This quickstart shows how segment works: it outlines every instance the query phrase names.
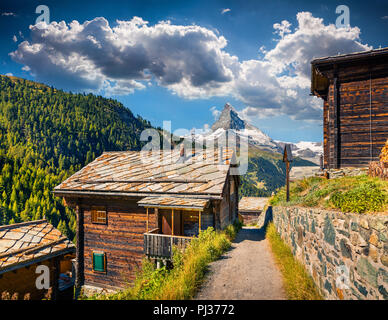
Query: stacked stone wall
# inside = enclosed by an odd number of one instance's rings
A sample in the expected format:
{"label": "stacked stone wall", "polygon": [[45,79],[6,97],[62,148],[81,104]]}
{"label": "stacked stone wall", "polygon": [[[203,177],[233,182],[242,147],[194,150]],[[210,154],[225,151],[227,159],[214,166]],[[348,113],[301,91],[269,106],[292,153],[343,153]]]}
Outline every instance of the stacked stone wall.
{"label": "stacked stone wall", "polygon": [[297,259],[303,263],[326,299],[371,299],[388,300],[388,215],[368,215],[345,213],[313,208],[291,207],[284,207],[278,206],[273,208],[273,221],[283,240],[288,243]]}

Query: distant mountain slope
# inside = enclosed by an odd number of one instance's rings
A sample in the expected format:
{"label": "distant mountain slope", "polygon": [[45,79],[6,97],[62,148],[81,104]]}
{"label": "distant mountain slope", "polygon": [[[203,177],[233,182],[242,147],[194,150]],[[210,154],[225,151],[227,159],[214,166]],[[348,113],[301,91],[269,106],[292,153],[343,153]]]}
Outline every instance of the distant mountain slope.
{"label": "distant mountain slope", "polygon": [[[278,188],[285,184],[286,174],[286,170],[285,163],[283,163],[281,154],[269,151],[251,148],[249,152],[248,169],[247,173],[241,177],[241,183],[240,194],[243,196],[269,196]],[[292,163],[292,166],[314,166],[314,163],[307,160],[296,157]]]}
{"label": "distant mountain slope", "polygon": [[139,140],[141,131],[145,128],[150,127],[150,123],[133,115],[131,111],[115,100],[103,98],[100,96],[68,93],[45,85],[14,77],[0,76],[0,225],[46,217],[65,234],[74,237],[75,218],[73,213],[51,194],[52,189],[65,178],[76,171],[106,150],[140,150],[142,144]]}

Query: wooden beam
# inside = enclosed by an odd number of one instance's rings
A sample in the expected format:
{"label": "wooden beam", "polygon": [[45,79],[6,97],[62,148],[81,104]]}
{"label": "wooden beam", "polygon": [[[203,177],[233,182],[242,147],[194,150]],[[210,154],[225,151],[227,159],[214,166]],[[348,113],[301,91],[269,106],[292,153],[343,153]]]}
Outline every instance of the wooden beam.
{"label": "wooden beam", "polygon": [[77,218],[77,229],[76,234],[77,238],[76,251],[76,257],[77,261],[76,266],[76,277],[75,284],[76,288],[81,288],[83,284],[84,280],[84,224],[84,220],[83,213],[80,207],[78,201],[75,209]]}
{"label": "wooden beam", "polygon": [[333,101],[334,107],[333,105],[334,117],[334,135],[333,140],[334,138],[333,145],[334,143],[333,152],[333,167],[335,168],[339,168],[340,166],[340,103],[339,88],[340,86],[337,73],[337,68],[335,68],[335,70],[336,74],[334,78],[333,89],[334,89],[333,96]]}
{"label": "wooden beam", "polygon": [[286,200],[288,203],[289,199],[289,190],[290,174],[290,164],[288,160],[286,160]]}
{"label": "wooden beam", "polygon": [[147,206],[146,211],[147,215],[146,230],[148,234],[149,228],[149,209]]}
{"label": "wooden beam", "polygon": [[201,211],[199,211],[199,232],[201,232]]}
{"label": "wooden beam", "polygon": [[172,235],[174,235],[174,209],[172,209]]}
{"label": "wooden beam", "polygon": [[59,289],[59,285],[60,267],[60,257],[56,257],[52,260],[53,268],[53,273],[52,290],[51,300],[58,300]]}

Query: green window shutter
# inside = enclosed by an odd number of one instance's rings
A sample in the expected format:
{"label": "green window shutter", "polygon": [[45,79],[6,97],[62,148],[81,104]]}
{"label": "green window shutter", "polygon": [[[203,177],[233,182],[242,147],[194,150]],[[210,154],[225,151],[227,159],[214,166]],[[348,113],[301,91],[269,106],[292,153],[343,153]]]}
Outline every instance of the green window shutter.
{"label": "green window shutter", "polygon": [[105,272],[105,254],[103,253],[93,253],[93,269],[94,271]]}

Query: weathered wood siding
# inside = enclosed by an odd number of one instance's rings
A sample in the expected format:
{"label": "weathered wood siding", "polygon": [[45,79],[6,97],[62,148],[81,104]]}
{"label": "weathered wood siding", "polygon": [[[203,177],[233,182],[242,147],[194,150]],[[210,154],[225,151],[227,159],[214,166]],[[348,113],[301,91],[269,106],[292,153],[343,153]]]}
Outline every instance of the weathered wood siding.
{"label": "weathered wood siding", "polygon": [[377,160],[380,151],[388,137],[388,63],[380,62],[378,66],[358,65],[351,65],[344,67],[338,67],[337,72],[331,71],[326,74],[330,81],[327,97],[324,101],[323,109],[324,159],[325,167],[331,168],[340,167],[367,167],[369,162]]}
{"label": "weathered wood siding", "polygon": [[[233,176],[228,175],[227,180],[225,184],[223,195],[223,199],[221,200],[219,212],[220,227],[221,229],[225,228],[228,224],[233,223],[237,216],[238,208],[238,196],[237,189],[238,187],[235,182]],[[231,194],[231,187],[234,188],[234,194]]]}
{"label": "weathered wood siding", "polygon": [[[139,207],[136,202],[140,199],[134,199],[133,201],[105,200],[95,200],[83,201],[81,206],[84,216],[84,239],[85,247],[84,251],[85,263],[85,284],[107,287],[122,287],[134,279],[136,268],[140,266],[143,258],[143,250],[144,234],[146,230],[147,217],[145,208]],[[94,272],[92,266],[92,251],[101,251],[106,253],[106,274],[102,273]],[[92,206],[106,206],[107,210],[107,225],[93,224],[91,221],[91,210]],[[157,227],[157,219],[153,209],[149,209],[149,230]]]}

